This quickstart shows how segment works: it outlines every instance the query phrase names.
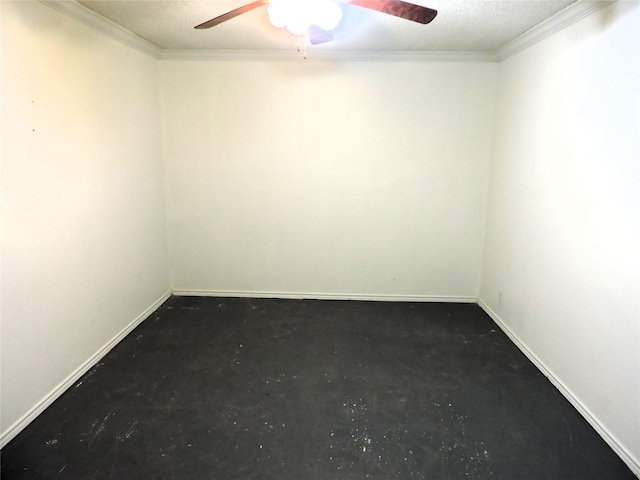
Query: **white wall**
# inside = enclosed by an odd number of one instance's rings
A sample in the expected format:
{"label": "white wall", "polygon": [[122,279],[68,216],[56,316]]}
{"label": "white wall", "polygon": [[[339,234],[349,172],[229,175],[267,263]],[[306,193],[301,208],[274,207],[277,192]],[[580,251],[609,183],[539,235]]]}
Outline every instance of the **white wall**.
{"label": "white wall", "polygon": [[480,292],[481,301],[512,333],[587,414],[623,458],[640,474],[640,283],[639,279],[640,133],[640,36],[638,2],[618,2],[605,8],[500,64],[483,273]]}
{"label": "white wall", "polygon": [[46,396],[59,394],[67,379],[113,339],[165,295],[169,287],[168,282],[157,61],[112,40],[36,2],[2,2],[2,192],[1,429],[4,443],[47,403]]}
{"label": "white wall", "polygon": [[164,136],[167,170],[172,286],[177,291],[298,294],[362,298],[433,297],[475,301],[478,286],[491,133],[495,64],[361,61],[332,63],[313,59],[305,61],[162,61]]}

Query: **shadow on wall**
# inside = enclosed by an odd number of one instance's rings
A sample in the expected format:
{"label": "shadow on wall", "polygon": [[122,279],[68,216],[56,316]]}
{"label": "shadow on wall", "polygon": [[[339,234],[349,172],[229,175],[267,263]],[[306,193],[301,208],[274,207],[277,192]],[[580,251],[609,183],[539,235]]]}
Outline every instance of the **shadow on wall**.
{"label": "shadow on wall", "polygon": [[622,18],[624,18],[627,13],[634,9],[637,4],[637,0],[627,1],[626,0],[620,1],[616,1],[614,0],[612,5],[608,8],[602,10],[602,13],[594,17],[598,23],[600,28],[598,34],[606,31],[614,24]]}

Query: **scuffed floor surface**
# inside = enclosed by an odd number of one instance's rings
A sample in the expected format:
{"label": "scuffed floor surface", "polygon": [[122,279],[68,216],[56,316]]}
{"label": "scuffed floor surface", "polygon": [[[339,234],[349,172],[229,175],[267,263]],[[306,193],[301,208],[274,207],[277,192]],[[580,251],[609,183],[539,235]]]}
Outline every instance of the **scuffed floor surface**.
{"label": "scuffed floor surface", "polygon": [[2,452],[2,479],[275,479],[279,480],[380,479],[410,479],[599,480],[636,478],[589,425],[476,305],[172,297],[18,436]]}

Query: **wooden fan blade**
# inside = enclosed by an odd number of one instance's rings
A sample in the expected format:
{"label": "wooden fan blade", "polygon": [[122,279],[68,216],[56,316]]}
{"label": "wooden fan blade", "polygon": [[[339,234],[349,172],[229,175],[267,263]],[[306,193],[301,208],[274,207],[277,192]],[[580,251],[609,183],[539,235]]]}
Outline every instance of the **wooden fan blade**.
{"label": "wooden fan blade", "polygon": [[368,9],[374,10],[422,24],[428,24],[436,17],[437,11],[429,8],[413,4],[399,0],[350,0],[345,3]]}
{"label": "wooden fan blade", "polygon": [[217,25],[245,13],[262,6],[266,4],[268,0],[258,0],[238,8],[219,16],[214,18],[194,27],[196,29],[207,29]]}

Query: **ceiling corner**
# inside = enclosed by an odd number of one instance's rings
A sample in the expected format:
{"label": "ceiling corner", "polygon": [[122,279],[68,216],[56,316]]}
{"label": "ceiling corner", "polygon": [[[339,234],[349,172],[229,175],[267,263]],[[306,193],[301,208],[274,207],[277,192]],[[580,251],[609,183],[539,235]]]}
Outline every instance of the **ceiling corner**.
{"label": "ceiling corner", "polygon": [[126,45],[141,52],[156,58],[160,58],[162,53],[162,49],[113,22],[73,0],[38,0],[38,2],[68,16],[93,29]]}
{"label": "ceiling corner", "polygon": [[500,62],[533,45],[602,8],[615,2],[617,0],[579,0],[540,24],[532,28],[513,40],[498,49],[493,53],[497,61]]}

